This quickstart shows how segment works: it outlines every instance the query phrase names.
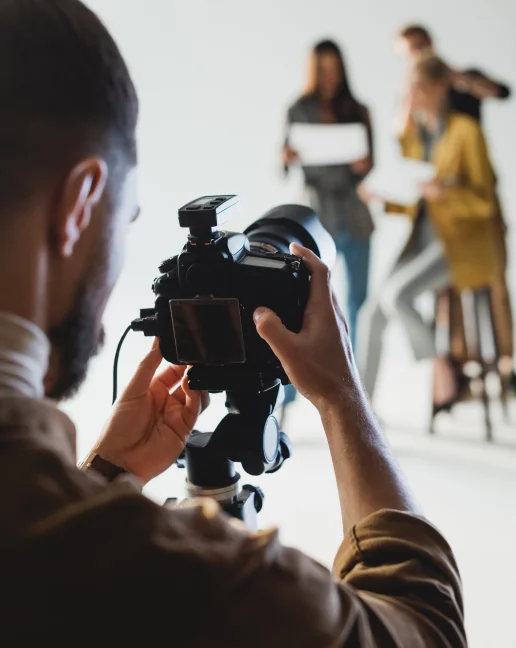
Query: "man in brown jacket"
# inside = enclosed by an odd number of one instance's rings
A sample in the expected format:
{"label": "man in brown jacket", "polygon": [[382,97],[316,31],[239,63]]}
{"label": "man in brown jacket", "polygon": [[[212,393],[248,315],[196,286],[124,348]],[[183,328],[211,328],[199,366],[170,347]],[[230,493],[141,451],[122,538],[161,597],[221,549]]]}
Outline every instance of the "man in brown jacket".
{"label": "man in brown jacket", "polygon": [[118,404],[84,471],[76,469],[74,426],[53,404],[76,389],[101,338],[101,316],[120,269],[126,229],[137,214],[135,198],[137,98],[128,71],[114,42],[96,17],[77,0],[0,0],[0,116],[0,566],[2,597],[0,620],[2,646],[25,646],[37,640],[44,645],[168,645],[190,647],[386,647],[465,646],[460,580],[452,552],[437,530],[418,513],[368,405],[354,366],[346,325],[331,293],[327,268],[307,249],[295,248],[312,273],[311,294],[302,332],[294,336],[272,312],[261,309],[255,314],[258,332],[276,351],[296,388],[319,409],[333,459],[345,538],[336,560],[334,576],[300,552],[282,547],[275,530],[254,534],[224,516],[210,500],[186,509],[165,510],[142,496],[140,487],[174,463],[206,402],[206,394],[189,391],[183,368],[171,366],[159,373],[161,354],[155,345],[141,364]]}

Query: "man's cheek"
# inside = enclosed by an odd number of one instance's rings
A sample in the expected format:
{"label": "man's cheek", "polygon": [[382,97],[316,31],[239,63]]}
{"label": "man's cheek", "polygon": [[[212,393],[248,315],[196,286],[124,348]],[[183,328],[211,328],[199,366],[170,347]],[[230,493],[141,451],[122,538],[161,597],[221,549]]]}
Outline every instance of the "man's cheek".
{"label": "man's cheek", "polygon": [[126,258],[127,250],[128,226],[124,223],[118,227],[114,237],[113,243],[109,257],[108,264],[107,278],[108,297],[110,296],[118,281],[123,270]]}

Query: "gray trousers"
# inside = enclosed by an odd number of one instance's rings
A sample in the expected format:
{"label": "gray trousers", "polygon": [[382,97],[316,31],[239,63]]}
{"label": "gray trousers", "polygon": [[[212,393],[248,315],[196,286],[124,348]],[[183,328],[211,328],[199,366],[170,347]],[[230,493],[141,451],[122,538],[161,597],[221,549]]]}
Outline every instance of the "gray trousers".
{"label": "gray trousers", "polygon": [[444,257],[441,243],[434,238],[419,250],[410,250],[401,256],[382,287],[379,295],[366,303],[363,307],[359,317],[357,349],[357,365],[365,387],[370,397],[374,395],[381,358],[383,335],[389,321],[393,317],[399,318],[407,334],[416,359],[434,357],[436,353],[433,329],[422,317],[415,307],[415,299],[425,293],[439,290],[447,286],[450,280],[448,265]]}

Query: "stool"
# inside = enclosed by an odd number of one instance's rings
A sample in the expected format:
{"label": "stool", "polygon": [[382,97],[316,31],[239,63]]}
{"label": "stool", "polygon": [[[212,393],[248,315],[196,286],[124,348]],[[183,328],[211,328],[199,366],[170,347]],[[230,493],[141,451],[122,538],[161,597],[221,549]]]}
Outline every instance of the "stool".
{"label": "stool", "polygon": [[[486,384],[489,373],[496,373],[500,386],[500,398],[505,418],[508,419],[508,382],[499,370],[499,356],[491,298],[491,287],[460,292],[459,308],[453,305],[458,302],[454,298],[457,294],[451,287],[438,296],[435,321],[435,335],[437,355],[453,357],[451,333],[458,324],[462,329],[467,356],[458,360],[462,371],[467,363],[474,362],[479,368],[476,378],[480,384],[484,414],[485,434],[486,441],[490,442],[494,439],[490,408],[491,402]],[[430,434],[435,433],[435,417],[432,413],[430,428]]]}

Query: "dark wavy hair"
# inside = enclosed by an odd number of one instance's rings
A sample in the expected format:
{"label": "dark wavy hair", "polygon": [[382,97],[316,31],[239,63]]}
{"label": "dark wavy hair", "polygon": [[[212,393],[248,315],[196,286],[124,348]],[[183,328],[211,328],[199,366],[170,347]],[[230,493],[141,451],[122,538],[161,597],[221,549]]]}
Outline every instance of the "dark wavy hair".
{"label": "dark wavy hair", "polygon": [[337,61],[341,72],[341,84],[333,99],[335,115],[339,122],[347,122],[360,121],[362,113],[362,106],[357,100],[351,88],[343,54],[338,45],[333,40],[322,40],[313,47],[311,55],[308,77],[305,92],[305,96],[313,96],[317,97],[319,92],[319,63],[322,56],[329,55],[333,55]]}

